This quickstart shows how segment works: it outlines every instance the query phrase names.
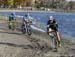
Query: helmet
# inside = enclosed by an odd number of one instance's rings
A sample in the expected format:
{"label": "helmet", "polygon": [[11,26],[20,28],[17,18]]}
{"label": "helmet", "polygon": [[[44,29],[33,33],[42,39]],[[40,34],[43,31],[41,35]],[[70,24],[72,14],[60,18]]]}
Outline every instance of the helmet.
{"label": "helmet", "polygon": [[28,14],[25,14],[25,17],[29,16],[29,12]]}
{"label": "helmet", "polygon": [[27,15],[26,13],[25,17],[29,16]]}
{"label": "helmet", "polygon": [[52,16],[50,16],[50,20],[54,20],[54,17]]}
{"label": "helmet", "polygon": [[13,13],[12,11],[11,15],[15,15],[14,11]]}

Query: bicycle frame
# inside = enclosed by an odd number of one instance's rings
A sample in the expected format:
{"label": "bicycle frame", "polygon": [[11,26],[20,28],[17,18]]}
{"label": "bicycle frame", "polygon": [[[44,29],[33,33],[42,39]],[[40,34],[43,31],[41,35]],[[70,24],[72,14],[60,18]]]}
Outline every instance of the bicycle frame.
{"label": "bicycle frame", "polygon": [[50,28],[49,29],[49,35],[52,39],[55,46],[56,52],[58,48],[58,42],[56,32]]}
{"label": "bicycle frame", "polygon": [[28,35],[30,36],[32,34],[32,30],[30,24],[27,24],[26,29]]}
{"label": "bicycle frame", "polygon": [[22,29],[23,34],[27,33],[29,36],[32,34],[32,30],[30,24],[28,23],[24,23]]}

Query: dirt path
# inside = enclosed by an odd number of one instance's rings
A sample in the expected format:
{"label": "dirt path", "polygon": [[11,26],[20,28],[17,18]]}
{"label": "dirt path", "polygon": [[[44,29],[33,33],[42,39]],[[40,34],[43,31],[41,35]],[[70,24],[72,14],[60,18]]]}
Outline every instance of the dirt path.
{"label": "dirt path", "polygon": [[74,56],[75,52],[75,42],[73,43],[68,40],[63,39],[62,43],[62,47],[58,49],[60,50],[58,52],[54,52],[52,48],[53,45],[52,44],[51,39],[48,37],[49,36],[43,33],[42,34],[37,32],[38,33],[34,33],[30,36],[32,37],[30,37],[26,35],[22,35],[22,33],[18,31],[14,31],[8,30],[7,26],[7,22],[3,20],[1,20],[0,23],[0,57],[58,57],[56,56],[61,57],[62,56],[66,57],[71,56],[69,57],[74,57],[75,55]]}

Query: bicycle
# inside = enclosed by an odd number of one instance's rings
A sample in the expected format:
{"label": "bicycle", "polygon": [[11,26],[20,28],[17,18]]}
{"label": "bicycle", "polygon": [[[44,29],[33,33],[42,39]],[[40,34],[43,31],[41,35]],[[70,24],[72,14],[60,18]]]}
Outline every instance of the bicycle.
{"label": "bicycle", "polygon": [[32,30],[30,24],[27,24],[27,33],[30,37],[32,33]]}
{"label": "bicycle", "polygon": [[56,32],[50,28],[48,29],[48,33],[51,39],[52,39],[55,46],[55,51],[58,51],[59,43],[57,37]]}
{"label": "bicycle", "polygon": [[22,26],[22,33],[24,34],[27,33],[30,37],[32,33],[31,25],[30,27],[31,24],[29,23],[24,23]]}

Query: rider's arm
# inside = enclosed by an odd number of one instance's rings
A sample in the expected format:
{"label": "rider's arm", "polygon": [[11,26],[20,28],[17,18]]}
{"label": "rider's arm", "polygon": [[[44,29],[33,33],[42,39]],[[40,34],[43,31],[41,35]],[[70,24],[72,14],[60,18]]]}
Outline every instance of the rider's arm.
{"label": "rider's arm", "polygon": [[11,16],[9,16],[9,21],[11,21]]}
{"label": "rider's arm", "polygon": [[56,28],[58,28],[58,24],[54,18],[54,23]]}
{"label": "rider's arm", "polygon": [[47,21],[47,25],[49,25],[49,21]]}
{"label": "rider's arm", "polygon": [[49,28],[49,21],[47,21],[47,35],[49,31],[48,32]]}
{"label": "rider's arm", "polygon": [[58,29],[58,23],[56,22],[55,24]]}
{"label": "rider's arm", "polygon": [[58,27],[58,23],[56,21],[55,26],[55,30],[58,31],[59,30]]}
{"label": "rider's arm", "polygon": [[48,28],[50,24],[48,20],[47,22],[47,26]]}

